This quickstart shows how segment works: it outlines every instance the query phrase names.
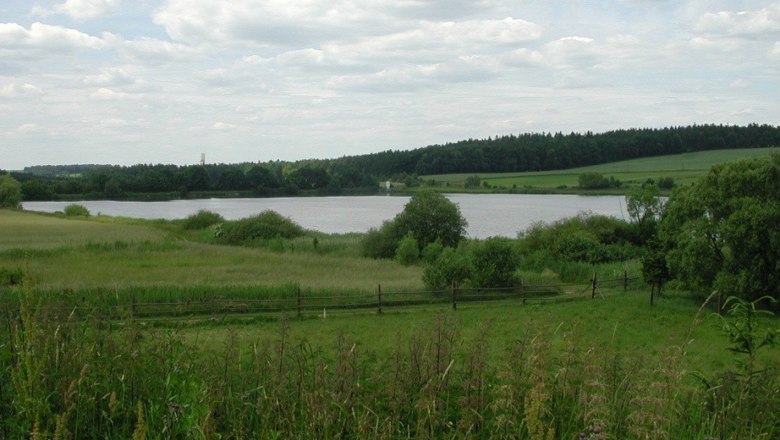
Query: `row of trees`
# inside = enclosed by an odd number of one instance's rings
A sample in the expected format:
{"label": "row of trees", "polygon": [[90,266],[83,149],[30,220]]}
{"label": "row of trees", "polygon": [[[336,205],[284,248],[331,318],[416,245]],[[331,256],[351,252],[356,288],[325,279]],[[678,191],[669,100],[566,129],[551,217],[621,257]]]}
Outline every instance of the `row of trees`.
{"label": "row of trees", "polygon": [[[141,164],[127,167],[94,165],[39,166],[26,168],[24,172],[13,173],[14,178],[22,183],[24,200],[45,200],[55,198],[57,194],[80,194],[92,197],[120,198],[126,193],[178,192],[183,196],[192,191],[248,191],[260,196],[293,195],[303,191],[337,194],[345,190],[376,191],[380,182],[387,180],[413,185],[419,181],[417,176],[434,174],[465,173],[516,172],[562,169],[635,158],[723,148],[753,148],[780,145],[780,127],[753,124],[746,126],[701,125],[655,129],[620,130],[601,133],[537,133],[468,140],[406,151],[387,151],[371,154],[319,160],[186,166]],[[588,180],[583,185],[614,186],[620,182]],[[480,185],[478,178],[467,183],[472,187]]]}

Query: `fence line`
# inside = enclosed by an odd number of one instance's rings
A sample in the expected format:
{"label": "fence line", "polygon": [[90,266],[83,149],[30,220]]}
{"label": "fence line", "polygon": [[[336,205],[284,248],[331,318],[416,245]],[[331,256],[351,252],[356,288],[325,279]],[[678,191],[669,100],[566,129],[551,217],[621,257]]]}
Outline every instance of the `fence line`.
{"label": "fence line", "polygon": [[[135,294],[131,296],[131,303],[108,305],[90,305],[83,299],[76,304],[42,305],[33,308],[39,311],[51,311],[74,315],[82,311],[96,313],[97,317],[108,319],[178,317],[197,315],[208,316],[281,312],[295,313],[300,317],[306,311],[363,309],[374,308],[380,314],[389,307],[442,304],[450,303],[455,310],[459,304],[509,300],[517,300],[524,304],[528,302],[545,302],[604,297],[603,288],[613,293],[645,285],[641,277],[624,275],[620,278],[597,280],[595,274],[589,283],[527,284],[504,288],[453,287],[449,289],[428,291],[408,291],[388,292],[378,285],[376,291],[363,294],[325,296],[318,295],[310,296],[302,295],[299,287],[291,297],[256,298],[224,298],[213,295],[199,300],[156,302],[137,302]],[[18,315],[19,308],[5,306],[0,312],[9,317]]]}

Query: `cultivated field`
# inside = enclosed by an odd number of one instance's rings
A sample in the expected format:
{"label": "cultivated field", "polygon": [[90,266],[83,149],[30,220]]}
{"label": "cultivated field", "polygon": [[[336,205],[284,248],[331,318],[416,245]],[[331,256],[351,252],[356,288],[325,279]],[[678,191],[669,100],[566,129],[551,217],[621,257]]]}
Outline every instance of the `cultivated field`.
{"label": "cultivated field", "polygon": [[[577,190],[579,175],[585,172],[596,172],[619,180],[629,187],[639,185],[652,178],[657,182],[662,177],[672,177],[676,185],[688,185],[705,174],[714,164],[748,158],[765,157],[777,151],[777,147],[752,149],[718,150],[698,152],[638,159],[564,170],[554,171],[519,173],[493,173],[480,175],[481,180],[493,187],[516,188],[520,190],[536,190],[568,192]],[[449,185],[453,187],[462,187],[467,177],[474,174],[424,175],[423,180],[435,180],[438,185]]]}

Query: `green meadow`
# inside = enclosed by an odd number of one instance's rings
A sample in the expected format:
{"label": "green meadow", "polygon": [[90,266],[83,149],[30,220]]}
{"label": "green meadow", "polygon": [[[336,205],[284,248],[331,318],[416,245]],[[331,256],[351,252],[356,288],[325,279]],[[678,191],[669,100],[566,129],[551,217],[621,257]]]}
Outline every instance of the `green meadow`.
{"label": "green meadow", "polygon": [[[578,192],[578,176],[586,172],[597,172],[608,178],[613,177],[619,180],[627,187],[638,186],[650,179],[656,181],[665,177],[671,177],[678,186],[688,185],[704,175],[714,164],[743,159],[769,156],[779,149],[769,148],[719,150],[705,151],[630,160],[556,171],[517,173],[492,173],[479,175],[482,181],[493,187],[526,191],[563,192]],[[437,186],[463,187],[466,178],[474,174],[423,175],[425,181],[434,180]],[[610,192],[621,193],[625,189],[617,189]],[[474,191],[487,190],[483,188]]]}
{"label": "green meadow", "polygon": [[[299,316],[292,306],[281,312],[244,313],[240,310],[136,316],[135,303],[197,301],[205,297],[292,299],[300,291],[306,297],[367,294],[424,290],[421,266],[361,257],[361,234],[330,235],[307,231],[299,238],[262,240],[245,247],[216,244],[214,227],[186,230],[181,221],[148,221],[101,216],[81,217],[0,210],[0,305],[4,319],[0,332],[0,438],[218,439],[269,438],[640,439],[768,439],[780,437],[779,349],[761,343],[780,330],[780,322],[743,304],[726,304],[733,314],[715,314],[716,295],[667,290],[650,305],[649,286],[605,287],[592,295],[587,279],[595,272],[600,279],[640,274],[638,259],[594,265],[537,263],[537,270],[519,269],[525,284],[570,283],[563,293],[532,302],[515,299],[459,303],[456,310],[442,293],[430,293],[431,303],[382,308],[308,308]],[[672,176],[679,185],[703,173],[708,163],[745,155],[744,150],[701,153],[527,176],[483,176],[492,185],[561,186],[582,171],[596,171],[625,180]],[[454,184],[463,176],[436,176]]]}

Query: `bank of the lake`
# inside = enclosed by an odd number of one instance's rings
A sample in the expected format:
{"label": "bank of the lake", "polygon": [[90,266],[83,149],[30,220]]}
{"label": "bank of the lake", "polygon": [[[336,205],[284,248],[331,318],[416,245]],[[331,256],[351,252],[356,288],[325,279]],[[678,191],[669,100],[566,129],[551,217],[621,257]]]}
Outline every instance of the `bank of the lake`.
{"label": "bank of the lake", "polygon": [[[247,217],[266,210],[273,210],[290,218],[305,228],[326,233],[366,232],[399,214],[409,200],[409,196],[351,196],[344,197],[217,198],[143,202],[113,201],[24,202],[23,206],[26,210],[46,212],[62,211],[67,204],[76,203],[83,205],[94,215],[105,215],[149,219],[182,219],[202,209],[217,212],[228,220]],[[625,218],[625,201],[623,196],[535,195],[507,194],[447,194],[448,198],[459,206],[468,223],[467,234],[473,238],[486,238],[492,236],[513,237],[536,222],[552,222],[584,212]]]}

